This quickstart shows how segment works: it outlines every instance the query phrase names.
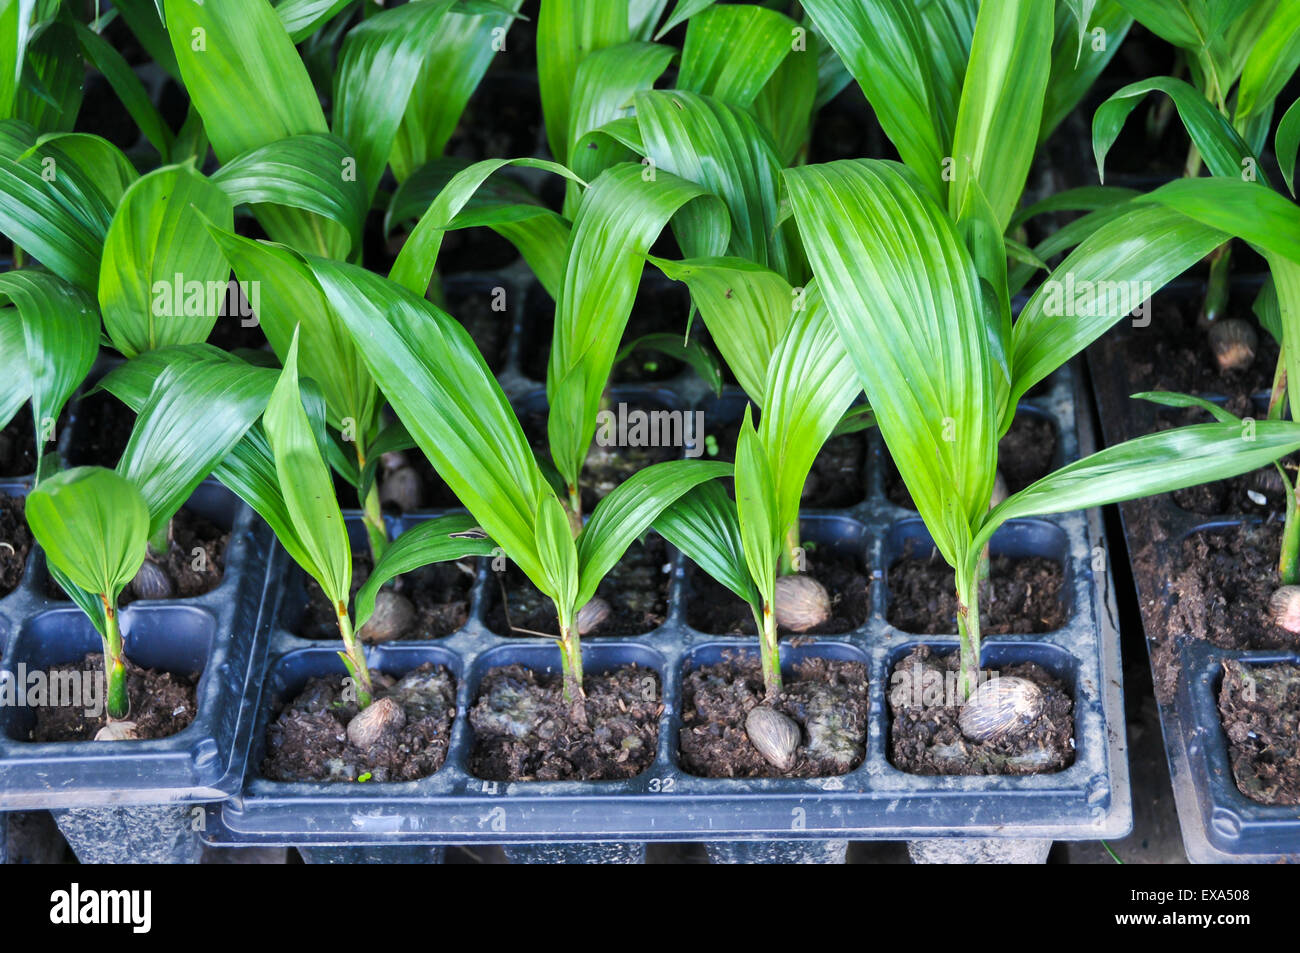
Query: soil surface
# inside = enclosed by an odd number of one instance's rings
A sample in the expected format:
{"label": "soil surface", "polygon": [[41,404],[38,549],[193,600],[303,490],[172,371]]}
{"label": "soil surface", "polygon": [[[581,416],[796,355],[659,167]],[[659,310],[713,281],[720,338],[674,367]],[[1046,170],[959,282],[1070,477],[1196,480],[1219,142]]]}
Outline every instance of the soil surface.
{"label": "soil surface", "polygon": [[[173,544],[158,564],[172,581],[175,593],[173,598],[192,598],[213,590],[221,583],[224,573],[224,563],[229,534],[201,516],[182,508],[172,520]],[[135,598],[128,589],[119,601],[124,605]],[[202,550],[201,558],[196,552]]]}
{"label": "soil surface", "polygon": [[[1040,633],[1056,630],[1068,620],[1063,590],[1064,576],[1061,565],[1054,560],[1038,557],[1022,559],[994,555],[990,565],[991,598],[986,592],[980,600],[980,626],[983,634]],[[889,623],[904,631],[922,634],[948,634],[957,632],[957,602],[954,571],[936,553],[929,560],[906,555],[890,568],[888,579],[890,599],[886,615]]]}
{"label": "soil surface", "polygon": [[919,646],[896,665],[891,675],[889,703],[892,715],[889,740],[890,762],[905,772],[926,775],[1018,775],[1056,772],[1069,766],[1074,761],[1073,704],[1064,684],[1035,663],[1015,664],[995,673],[999,676],[1014,676],[1032,681],[1042,689],[1044,696],[1043,712],[1025,729],[996,741],[973,742],[962,734],[957,721],[961,709],[948,685],[955,688],[960,656],[954,651],[939,657],[927,646]]}
{"label": "soil surface", "polygon": [[1247,524],[1212,532],[1200,532],[1188,537],[1181,546],[1182,563],[1169,586],[1177,601],[1171,612],[1170,629],[1204,639],[1223,649],[1292,649],[1300,647],[1300,637],[1272,623],[1267,609],[1270,597],[1279,584],[1277,564],[1282,528],[1280,521],[1260,524]]}
{"label": "soil surface", "polygon": [[[832,438],[825,443],[815,459],[801,495],[801,506],[808,508],[847,508],[862,502],[866,496],[866,473],[867,431],[859,431]],[[742,419],[736,419],[716,428],[708,425],[706,418],[706,434],[714,439],[711,444],[706,438],[706,451],[709,459],[727,462],[734,461]],[[735,485],[730,477],[722,481],[729,490]],[[755,408],[754,423],[758,424],[758,414]]]}
{"label": "soil surface", "polygon": [[69,467],[96,465],[111,468],[115,467],[127,445],[134,425],[135,414],[115,397],[105,391],[78,400],[74,411],[76,415],[75,430],[67,455]]}
{"label": "soil surface", "polygon": [[[140,668],[128,659],[126,663],[128,695],[131,703],[128,720],[134,723],[140,740],[163,738],[176,734],[188,727],[196,715],[196,687],[199,677],[197,673],[185,675]],[[91,741],[108,720],[103,713],[87,715],[82,696],[74,705],[39,705],[35,707],[36,721],[29,739],[36,742]],[[51,667],[49,672],[80,672],[83,679],[93,678],[99,687],[99,708],[103,707],[104,668],[102,653],[87,654],[79,663],[70,663]]]}
{"label": "soil surface", "polygon": [[784,773],[763,758],[750,741],[745,726],[747,713],[765,700],[760,660],[753,653],[727,653],[722,662],[695,668],[686,674],[683,690],[683,724],[678,741],[683,768],[693,774],[708,777],[823,777],[845,774],[862,763],[867,729],[868,699],[866,666],[857,662],[813,658],[797,663],[788,677],[783,678],[783,691],[771,706],[800,724],[801,736],[794,766]]}
{"label": "soil surface", "polygon": [[25,499],[0,493],[0,597],[7,595],[19,586],[21,582],[33,540],[25,518]]}
{"label": "soil surface", "polygon": [[342,676],[312,678],[291,702],[277,706],[274,719],[267,732],[267,753],[261,768],[265,777],[280,781],[411,781],[436,773],[445,760],[455,714],[455,683],[445,667],[427,663],[397,679],[380,672],[371,671],[376,700],[389,697],[401,707],[405,720],[382,731],[372,745],[363,751],[350,741],[346,729],[359,710],[349,688],[346,699]]}
{"label": "soil surface", "polygon": [[1202,300],[1196,295],[1189,297],[1164,295],[1154,298],[1151,325],[1146,328],[1130,328],[1109,347],[1110,353],[1127,365],[1126,373],[1135,391],[1164,390],[1203,395],[1221,395],[1227,397],[1226,409],[1240,416],[1256,415],[1251,395],[1271,390],[1278,354],[1278,346],[1270,334],[1261,328],[1247,306],[1250,302],[1233,300],[1228,315],[1248,322],[1256,329],[1258,341],[1256,357],[1250,366],[1240,371],[1220,371],[1207,341],[1205,330],[1196,324]]}
{"label": "soil surface", "polygon": [[[397,577],[388,587],[411,601],[416,613],[416,623],[394,637],[399,640],[426,640],[450,635],[466,624],[469,615],[470,595],[476,572],[473,558],[429,565]],[[297,631],[301,637],[314,639],[336,639],[340,637],[334,608],[315,580],[305,576],[306,599]],[[371,574],[373,563],[369,551],[353,551],[353,569],[349,598],[350,602]],[[470,571],[460,568],[462,562]]]}
{"label": "soil surface", "polygon": [[[594,438],[579,476],[580,490],[584,514],[590,514],[598,502],[619,485],[636,473],[655,463],[681,458],[684,450],[679,446],[603,446]],[[549,459],[549,441],[547,428],[548,410],[544,407],[522,413],[520,421],[528,441],[541,457]],[[615,402],[610,411],[618,415],[618,403],[626,403],[629,434],[638,418],[633,416],[638,410],[649,414],[667,409],[657,403],[646,401],[628,400]],[[648,432],[651,428],[648,424],[644,429]]]}
{"label": "soil surface", "polygon": [[[685,286],[653,280],[648,271],[638,292],[622,338],[622,345],[626,345],[647,334],[657,333],[685,334],[690,302]],[[555,305],[541,286],[534,284],[529,292],[520,351],[520,370],[527,378],[545,383],[554,330]],[[682,372],[684,365],[680,360],[655,350],[639,349],[614,365],[610,380],[616,384],[657,382],[670,379]]]}
{"label": "soil surface", "polygon": [[[421,509],[459,508],[461,504],[446,483],[420,450],[412,448],[402,452],[408,464],[419,477],[420,491],[416,506],[406,510],[391,500],[383,503],[384,510],[398,513]],[[350,501],[345,504],[350,508],[357,506],[355,489],[345,485],[345,495],[339,498]],[[379,477],[381,492],[386,475],[381,473]]]}
{"label": "soil surface", "polygon": [[[493,373],[499,373],[505,365],[508,341],[511,329],[511,314],[509,310],[494,312],[492,285],[475,286],[453,285],[445,290],[448,311],[465,327]],[[506,287],[506,295],[511,294],[510,289]]]}
{"label": "soil surface", "polygon": [[[830,549],[814,549],[808,547],[807,572],[825,587],[831,598],[831,614],[825,622],[808,630],[804,634],[836,634],[852,631],[865,623],[870,613],[870,577],[855,558],[841,556]],[[752,611],[748,605],[702,570],[693,567],[686,611],[687,624],[698,631],[720,635],[757,635]]]}
{"label": "soil surface", "polygon": [[[1051,472],[1057,446],[1057,430],[1052,420],[1025,413],[1014,418],[1010,427],[999,443],[998,454],[998,467],[1004,478],[1009,493],[1015,493]],[[886,453],[885,492],[891,503],[915,511],[912,499],[891,458]]]}
{"label": "soil surface", "polygon": [[1300,666],[1290,664],[1244,665],[1234,660],[1224,661],[1225,673],[1219,696],[1219,707],[1224,730],[1228,738],[1231,764],[1238,788],[1247,796],[1262,803],[1276,805],[1300,805]]}
{"label": "soil surface", "polygon": [[[645,634],[662,625],[667,619],[671,565],[667,547],[660,537],[649,536],[643,545],[634,543],[598,586],[597,595],[608,603],[611,611],[608,618],[586,636],[624,636]],[[493,572],[488,581],[489,608],[484,619],[489,628],[500,635],[541,633],[558,637],[558,621],[554,604],[536,588],[516,566],[510,564],[503,572]],[[504,590],[508,612],[504,611],[501,598]]]}
{"label": "soil surface", "polygon": [[1051,420],[1026,413],[1015,418],[1007,432],[1000,441],[998,451],[998,466],[1003,475],[1009,493],[1014,493],[1026,487],[1051,471],[1058,440],[1055,424]]}
{"label": "soil surface", "polygon": [[0,477],[11,477],[24,476],[34,473],[36,466],[34,422],[30,403],[22,406],[13,419],[0,432]]}
{"label": "soil surface", "polygon": [[540,674],[517,664],[489,670],[480,688],[479,696],[469,716],[476,736],[468,767],[475,776],[489,780],[602,780],[630,778],[644,771],[654,759],[658,738],[658,718],[662,711],[659,680],[655,671],[633,665],[602,674],[588,674],[585,679],[585,727],[575,715],[575,707],[564,702],[560,674]]}
{"label": "soil surface", "polygon": [[[172,582],[173,593],[169,598],[193,598],[211,591],[219,586],[224,576],[224,563],[229,534],[203,517],[182,507],[172,519],[173,544],[162,558],[154,560]],[[51,575],[46,582],[47,594],[52,598],[63,600],[68,596]],[[123,607],[139,598],[130,584],[119,595],[118,604]]]}
{"label": "soil surface", "polygon": [[[1268,466],[1249,474],[1183,489],[1171,494],[1174,503],[1184,510],[1199,515],[1265,516],[1271,513],[1285,514],[1285,492],[1274,467]],[[1295,461],[1292,457],[1285,465],[1292,482],[1298,477]]]}

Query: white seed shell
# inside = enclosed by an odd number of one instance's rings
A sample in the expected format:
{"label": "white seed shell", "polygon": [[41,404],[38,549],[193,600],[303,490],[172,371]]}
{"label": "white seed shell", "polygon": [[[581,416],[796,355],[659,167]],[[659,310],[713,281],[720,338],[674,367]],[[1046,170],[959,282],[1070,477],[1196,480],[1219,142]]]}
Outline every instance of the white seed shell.
{"label": "white seed shell", "polygon": [[611,608],[607,601],[599,597],[594,597],[578,611],[576,618],[576,625],[579,635],[588,635],[607,620],[611,613]]}
{"label": "white seed shell", "polygon": [[115,741],[138,740],[137,724],[131,721],[114,720],[107,723],[96,733],[94,741]]}
{"label": "white seed shell", "polygon": [[350,742],[362,750],[366,750],[373,746],[388,730],[396,731],[405,725],[406,719],[405,714],[400,705],[391,698],[380,698],[352,718],[347,727],[347,736]]}
{"label": "white seed shell", "polygon": [[170,578],[164,570],[150,559],[145,559],[131,583],[131,588],[135,596],[140,599],[152,600],[172,598],[174,590],[173,585]]}
{"label": "white seed shell", "polygon": [[774,614],[779,627],[796,632],[802,632],[822,624],[830,615],[831,604],[829,594],[819,581],[805,574],[780,576],[775,582],[774,601]]}
{"label": "white seed shell", "polygon": [[1044,701],[1041,689],[1033,682],[1013,676],[1005,676],[988,680],[978,687],[964,705],[958,716],[959,726],[964,736],[975,742],[998,741],[1028,728],[1042,713]]}
{"label": "white seed shell", "polygon": [[417,613],[411,602],[401,594],[388,590],[380,590],[376,597],[374,612],[358,632],[358,638],[367,643],[374,644],[391,641],[400,637],[415,625]]}
{"label": "white seed shell", "polygon": [[757,706],[748,712],[746,719],[746,732],[752,745],[767,761],[782,771],[790,770],[796,762],[796,751],[801,739],[800,727],[793,720],[767,706]]}
{"label": "white seed shell", "polygon": [[1269,614],[1273,623],[1293,633],[1300,633],[1300,586],[1281,586],[1270,596],[1269,607]]}

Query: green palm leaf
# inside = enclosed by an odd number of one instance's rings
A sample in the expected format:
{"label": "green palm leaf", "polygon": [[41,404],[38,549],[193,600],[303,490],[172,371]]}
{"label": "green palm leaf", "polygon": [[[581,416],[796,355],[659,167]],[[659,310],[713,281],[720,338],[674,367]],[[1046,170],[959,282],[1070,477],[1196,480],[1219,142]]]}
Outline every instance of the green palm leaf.
{"label": "green palm leaf", "polygon": [[190,166],[163,167],[135,182],[125,193],[105,239],[103,260],[99,276],[98,297],[107,332],[118,350],[128,357],[160,346],[201,342],[208,336],[219,314],[214,298],[217,287],[223,297],[230,268],[204,226],[205,219],[229,230],[233,229],[233,205],[217,187]]}
{"label": "green palm leaf", "polygon": [[726,243],[729,229],[723,203],[699,186],[666,173],[657,173],[647,182],[639,165],[623,164],[606,171],[587,189],[573,225],[565,274],[557,304],[553,341],[548,369],[547,393],[551,408],[548,423],[552,459],[572,493],[576,493],[578,474],[594,433],[600,402],[633,304],[649,247],[670,219],[685,205],[699,199],[712,208],[713,223],[702,231],[711,246],[702,252],[715,255]]}
{"label": "green palm leaf", "polygon": [[952,223],[906,170],[894,163],[860,160],[786,170],[785,177],[806,252],[840,336],[857,370],[882,435],[941,553],[955,566],[969,547],[969,526],[987,506],[992,487],[997,438],[996,397],[983,298],[975,268]]}
{"label": "green palm leaf", "polygon": [[41,475],[46,433],[51,432],[66,402],[89,371],[97,353],[99,341],[99,316],[90,294],[49,273],[31,270],[19,270],[0,273],[0,300],[13,305],[13,314],[0,313],[0,334],[6,335],[4,353],[15,359],[0,388],[0,421],[7,422],[24,402],[30,400],[36,434],[37,476]]}

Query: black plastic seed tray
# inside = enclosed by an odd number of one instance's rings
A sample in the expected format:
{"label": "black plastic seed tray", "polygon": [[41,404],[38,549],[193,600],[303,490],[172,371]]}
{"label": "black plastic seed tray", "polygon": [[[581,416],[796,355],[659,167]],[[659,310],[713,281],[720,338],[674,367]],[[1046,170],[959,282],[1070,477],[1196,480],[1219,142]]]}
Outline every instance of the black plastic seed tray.
{"label": "black plastic seed tray", "polygon": [[[1162,652],[1169,652],[1180,668],[1176,687],[1164,698],[1158,684],[1156,696],[1177,809],[1188,859],[1198,863],[1223,863],[1300,861],[1300,807],[1268,805],[1250,799],[1237,788],[1230,763],[1227,738],[1220,719],[1218,701],[1225,660],[1235,660],[1250,665],[1300,661],[1300,653],[1269,650],[1243,651],[1222,649],[1185,631],[1172,614],[1176,597],[1168,583],[1183,565],[1182,542],[1193,534],[1221,532],[1244,522],[1239,515],[1208,516],[1184,510],[1167,495],[1119,506],[1153,667]],[[1121,325],[1117,337],[1091,349],[1088,358],[1105,440],[1109,445],[1154,430],[1171,412],[1130,398],[1130,394],[1148,388],[1143,382],[1130,380],[1129,368],[1120,360],[1126,335],[1144,333]],[[1203,295],[1203,287],[1183,281],[1162,293],[1192,299]],[[1254,292],[1249,281],[1235,285],[1235,296]],[[1267,403],[1267,395],[1258,394],[1254,401]],[[1160,566],[1162,571],[1149,571],[1145,566]],[[1216,400],[1222,395],[1202,394]]]}
{"label": "black plastic seed tray", "polygon": [[[0,810],[134,805],[221,799],[239,790],[259,685],[253,677],[265,656],[267,630],[259,615],[263,603],[270,532],[247,507],[219,485],[203,484],[186,506],[229,532],[223,579],[215,590],[195,598],[133,602],[120,614],[127,656],[141,666],[181,673],[202,672],[197,688],[197,713],[190,726],[170,738],[112,744],[101,742],[37,743],[26,740],[36,715],[31,705],[0,703]],[[19,683],[33,674],[101,650],[101,639],[81,610],[69,601],[52,597],[43,554],[34,546],[19,587],[0,601],[0,698],[19,700]],[[0,482],[0,493],[25,496],[28,484]]]}
{"label": "black plastic seed tray", "polygon": [[[457,713],[445,766],[425,780],[395,783],[283,783],[260,776],[266,730],[275,702],[290,699],[312,674],[343,673],[336,640],[314,641],[293,634],[305,577],[278,545],[272,555],[268,596],[273,633],[245,786],[234,798],[211,807],[203,839],[210,844],[375,845],[683,840],[822,839],[899,839],[941,836],[1089,839],[1120,837],[1131,827],[1118,646],[1099,517],[1085,511],[1009,524],[993,541],[994,552],[1043,556],[1064,564],[1069,621],[1055,633],[988,638],[985,663],[995,666],[1034,660],[1065,681],[1075,700],[1074,764],[1059,773],[1017,777],[925,777],[905,773],[889,763],[887,687],[892,665],[919,643],[955,651],[957,636],[917,636],[888,624],[886,570],[908,538],[928,539],[916,515],[889,503],[884,494],[885,450],[870,433],[861,504],[838,510],[806,510],[802,529],[805,539],[854,558],[870,570],[870,617],[844,636],[820,636],[796,648],[783,640],[783,665],[814,656],[861,661],[870,669],[870,715],[864,760],[852,773],[828,778],[742,780],[695,777],[682,768],[677,752],[683,676],[688,667],[717,660],[724,650],[756,650],[756,638],[714,636],[688,627],[685,610],[692,584],[690,564],[677,554],[670,559],[670,610],[665,624],[644,636],[584,638],[587,672],[634,663],[658,673],[663,703],[655,761],[643,774],[626,781],[508,783],[474,778],[467,765],[474,738],[466,714],[488,668],[517,662],[538,670],[558,670],[558,651],[549,639],[495,633],[484,623],[498,588],[485,559],[472,590],[470,620],[460,631],[436,641],[388,643],[368,650],[372,666],[396,674],[428,661],[446,665],[457,681]],[[448,298],[472,285],[485,296],[502,287],[515,323],[500,380],[521,411],[543,400],[538,381],[524,377],[519,368],[539,345],[522,333],[524,312],[531,327],[551,304],[521,266],[505,274],[446,280]],[[1074,374],[1066,367],[1022,408],[1055,421],[1061,460],[1072,460],[1092,447],[1086,415],[1079,415]],[[744,405],[743,394],[728,392],[720,403],[692,375],[681,374],[644,388],[620,388],[615,400],[649,399],[679,408],[704,408],[708,434]],[[399,532],[428,513],[397,517],[392,528]]]}

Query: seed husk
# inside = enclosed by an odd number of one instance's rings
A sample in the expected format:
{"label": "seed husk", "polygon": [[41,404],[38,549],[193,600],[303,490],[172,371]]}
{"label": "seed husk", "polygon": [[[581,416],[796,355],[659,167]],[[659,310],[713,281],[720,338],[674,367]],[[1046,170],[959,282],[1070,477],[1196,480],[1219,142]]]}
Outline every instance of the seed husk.
{"label": "seed husk", "polygon": [[785,772],[793,768],[796,760],[796,751],[801,739],[800,727],[790,718],[770,707],[763,705],[752,708],[746,716],[746,733],[752,745],[770,764]]}
{"label": "seed husk", "polygon": [[816,579],[804,574],[780,576],[775,582],[774,613],[779,627],[796,632],[802,632],[820,625],[829,618],[831,607],[830,598],[826,590]]}
{"label": "seed husk", "polygon": [[94,741],[122,741],[138,739],[138,728],[136,722],[121,720],[112,720],[99,729],[95,736]]}
{"label": "seed husk", "polygon": [[415,625],[417,614],[413,604],[404,596],[391,590],[383,589],[377,594],[373,614],[359,630],[358,635],[362,641],[373,644],[391,641],[400,638]]}
{"label": "seed husk", "polygon": [[576,625],[579,635],[585,636],[596,629],[608,619],[611,613],[611,608],[607,601],[598,596],[593,598],[578,611],[576,619]]}
{"label": "seed husk", "polygon": [[406,464],[387,471],[379,483],[379,497],[381,504],[391,505],[404,512],[418,510],[422,503],[422,486],[418,475],[414,469]]}
{"label": "seed husk", "polygon": [[156,563],[150,559],[146,559],[131,582],[131,589],[137,599],[156,600],[172,598],[174,592],[174,588],[171,580],[167,573]]}
{"label": "seed husk", "polygon": [[367,750],[375,745],[387,732],[400,730],[406,723],[406,716],[400,705],[392,699],[385,697],[375,701],[365,709],[352,718],[347,727],[347,735],[350,743],[363,750]]}
{"label": "seed husk", "polygon": [[1300,586],[1289,585],[1280,587],[1270,596],[1269,607],[1270,620],[1275,624],[1294,634],[1300,634]]}
{"label": "seed husk", "polygon": [[1247,368],[1254,362],[1258,341],[1257,334],[1250,324],[1240,319],[1224,318],[1211,323],[1208,333],[1209,344],[1221,371],[1239,371]]}
{"label": "seed husk", "polygon": [[963,735],[974,742],[995,742],[1024,731],[1041,715],[1044,704],[1042,691],[1034,682],[1014,676],[1006,676],[988,680],[979,686],[966,702],[958,716],[958,723]]}
{"label": "seed husk", "polygon": [[995,475],[995,481],[990,500],[990,509],[1002,503],[1008,496],[1008,488],[1002,472],[998,470]]}

